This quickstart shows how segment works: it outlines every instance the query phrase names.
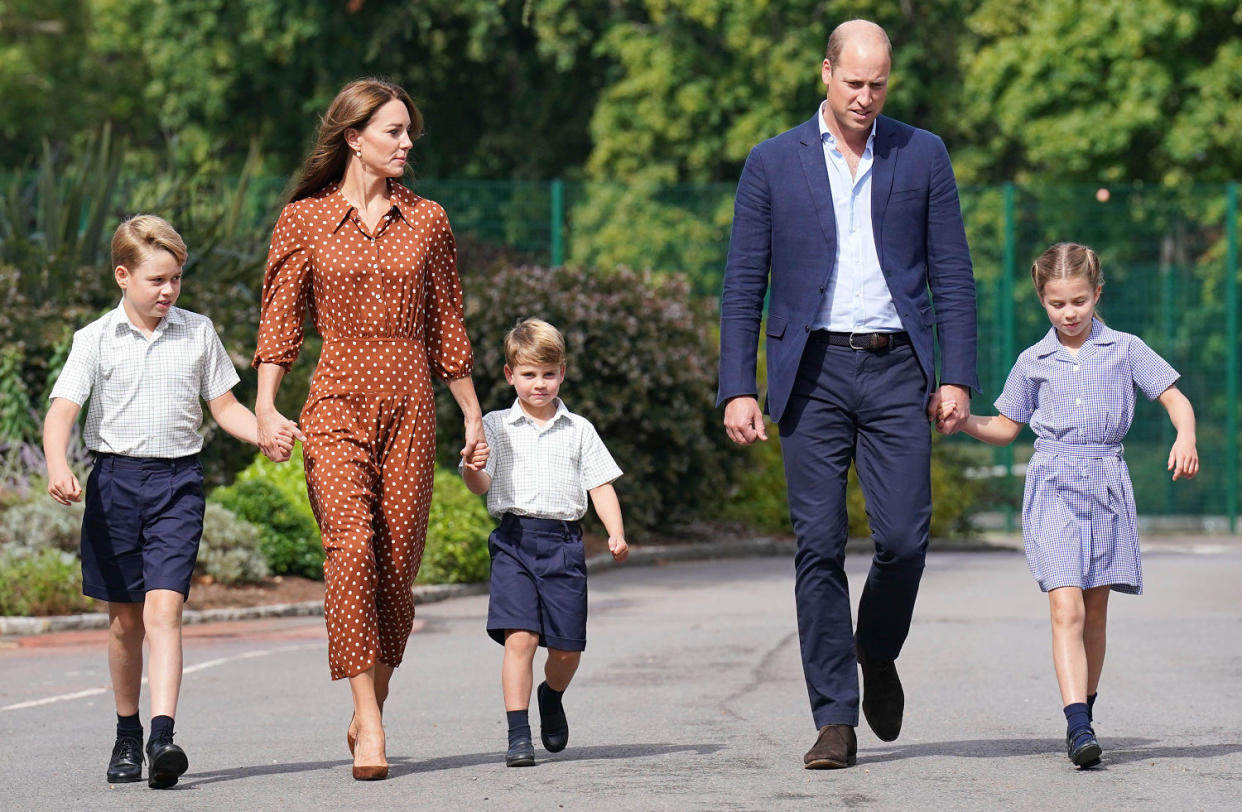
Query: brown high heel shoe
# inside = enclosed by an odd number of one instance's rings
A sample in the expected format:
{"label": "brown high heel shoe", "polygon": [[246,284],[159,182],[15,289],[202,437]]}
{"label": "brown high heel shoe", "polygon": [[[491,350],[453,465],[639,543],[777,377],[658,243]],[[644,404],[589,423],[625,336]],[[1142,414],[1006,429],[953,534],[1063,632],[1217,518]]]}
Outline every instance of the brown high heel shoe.
{"label": "brown high heel shoe", "polygon": [[353,732],[353,726],[355,715],[351,715],[351,719],[348,727],[347,728],[347,746],[352,757],[355,750],[357,738],[357,734]]}
{"label": "brown high heel shoe", "polygon": [[[361,781],[383,780],[388,776],[389,766],[387,763],[378,765],[353,765],[352,769],[353,779]],[[353,739],[353,745],[357,743],[356,735]],[[381,749],[381,759],[386,760]]]}

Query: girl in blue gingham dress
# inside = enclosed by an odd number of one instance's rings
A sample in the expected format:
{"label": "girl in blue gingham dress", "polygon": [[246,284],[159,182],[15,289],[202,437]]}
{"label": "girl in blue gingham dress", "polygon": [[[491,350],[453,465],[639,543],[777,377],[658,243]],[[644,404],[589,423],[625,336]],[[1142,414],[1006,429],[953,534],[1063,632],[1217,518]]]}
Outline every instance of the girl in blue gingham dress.
{"label": "girl in blue gingham dress", "polygon": [[1189,400],[1176,388],[1177,372],[1137,336],[1110,329],[1094,315],[1103,284],[1096,252],[1076,243],[1058,243],[1043,253],[1032,266],[1032,279],[1052,326],[1045,338],[1021,353],[995,405],[1000,414],[993,417],[968,416],[962,429],[975,438],[997,445],[1011,444],[1025,422],[1037,437],[1027,471],[1023,507],[1023,533],[1029,568],[1050,602],[1054,665],[1067,719],[1067,753],[1076,766],[1089,767],[1099,762],[1102,751],[1091,726],[1092,711],[1104,658],[1109,590],[1140,595],[1142,578],[1133,491],[1121,444],[1133,418],[1136,388],[1165,407],[1178,434],[1167,460],[1173,479],[1194,477],[1198,469],[1194,413]]}

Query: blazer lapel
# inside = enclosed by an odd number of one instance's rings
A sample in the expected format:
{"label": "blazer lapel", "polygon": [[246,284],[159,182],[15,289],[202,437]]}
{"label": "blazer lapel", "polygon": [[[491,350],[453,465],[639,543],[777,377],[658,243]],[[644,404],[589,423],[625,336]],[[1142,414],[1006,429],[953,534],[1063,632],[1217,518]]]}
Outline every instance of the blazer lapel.
{"label": "blazer lapel", "polygon": [[876,121],[876,131],[873,146],[873,159],[871,189],[871,209],[873,234],[880,266],[884,267],[883,244],[883,232],[884,218],[894,178],[898,149],[892,138],[894,131],[890,126],[887,118],[879,116]]}
{"label": "blazer lapel", "polygon": [[819,112],[815,116],[801,127],[799,155],[819,224],[825,239],[830,247],[836,244],[836,223],[831,190],[817,119]]}

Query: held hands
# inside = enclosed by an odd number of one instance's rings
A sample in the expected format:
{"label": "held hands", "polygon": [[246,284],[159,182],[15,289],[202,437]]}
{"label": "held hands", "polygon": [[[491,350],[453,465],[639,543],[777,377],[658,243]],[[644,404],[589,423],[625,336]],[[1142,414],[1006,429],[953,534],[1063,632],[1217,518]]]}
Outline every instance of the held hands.
{"label": "held hands", "polygon": [[258,444],[263,453],[272,461],[279,463],[290,459],[295,440],[305,442],[306,438],[295,422],[286,418],[274,409],[260,414],[256,413],[257,423]]}
{"label": "held hands", "polygon": [[1167,469],[1173,472],[1172,479],[1176,480],[1180,478],[1193,479],[1198,472],[1199,464],[1196,443],[1192,435],[1188,438],[1179,434],[1172,447],[1169,455]]}
{"label": "held hands", "polygon": [[464,447],[460,453],[464,461],[464,467],[469,470],[474,471],[480,471],[484,470],[488,458],[490,454],[490,450],[485,441],[479,441],[474,447],[473,454],[467,455],[467,449]]}
{"label": "held hands", "polygon": [[60,504],[67,506],[74,502],[82,501],[82,489],[78,479],[68,468],[53,474],[49,473],[48,494]]}
{"label": "held hands", "polygon": [[624,537],[618,536],[610,536],[608,540],[608,547],[615,561],[619,563],[624,561],[628,558],[629,552],[629,547]]}
{"label": "held hands", "polygon": [[968,416],[970,416],[969,399],[966,389],[958,385],[947,384],[938,388],[931,398],[928,407],[928,419],[936,423],[936,429],[940,434],[951,435],[962,429]]}
{"label": "held hands", "polygon": [[767,436],[762,412],[755,397],[749,396],[739,396],[729,400],[725,406],[724,424],[728,437],[738,445],[750,445],[758,441],[767,441]]}

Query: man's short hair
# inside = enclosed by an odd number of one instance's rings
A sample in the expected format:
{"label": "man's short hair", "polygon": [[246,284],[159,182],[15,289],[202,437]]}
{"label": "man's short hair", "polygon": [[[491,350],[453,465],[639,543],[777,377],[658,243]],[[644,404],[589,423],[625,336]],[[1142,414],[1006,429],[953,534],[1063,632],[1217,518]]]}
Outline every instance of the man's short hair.
{"label": "man's short hair", "polygon": [[831,65],[836,66],[849,35],[847,28],[851,23],[860,22],[868,23],[876,28],[886,45],[890,62],[892,57],[892,45],[885,30],[879,25],[867,20],[858,19],[844,22],[838,25],[831,33],[827,42],[825,57]]}
{"label": "man's short hair", "polygon": [[511,369],[519,364],[540,365],[560,365],[565,363],[565,343],[563,335],[556,327],[542,320],[534,318],[528,318],[522,320],[505,335],[504,348],[507,363]]}

